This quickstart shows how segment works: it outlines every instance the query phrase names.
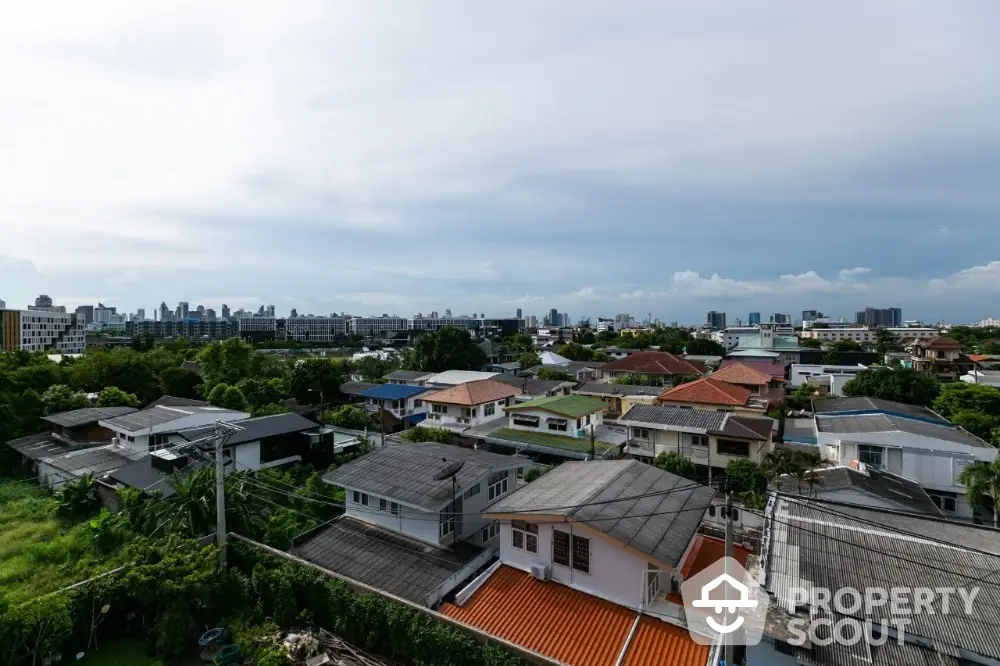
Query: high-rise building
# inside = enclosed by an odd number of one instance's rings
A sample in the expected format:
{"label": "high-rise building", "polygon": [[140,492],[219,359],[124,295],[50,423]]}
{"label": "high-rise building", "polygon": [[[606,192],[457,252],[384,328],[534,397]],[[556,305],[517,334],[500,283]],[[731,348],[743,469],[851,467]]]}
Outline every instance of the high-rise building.
{"label": "high-rise building", "polygon": [[75,308],[75,313],[80,321],[82,321],[85,325],[93,322],[94,310],[94,306],[90,305],[82,305]]}
{"label": "high-rise building", "polygon": [[51,297],[43,294],[38,296],[35,300],[34,305],[37,308],[48,307],[52,307],[53,303]]}
{"label": "high-rise building", "polygon": [[297,310],[296,308],[292,308],[290,311],[290,317],[293,318],[298,316]]}
{"label": "high-rise building", "polygon": [[761,316],[760,312],[750,312],[749,314],[748,325],[752,326],[756,325],[760,325],[761,321]]}
{"label": "high-rise building", "polygon": [[556,308],[552,308],[549,312],[544,323],[549,326],[559,326],[559,313]]}
{"label": "high-rise building", "polygon": [[516,313],[516,318],[519,319],[523,319],[522,313],[522,309],[521,308],[517,308]]}
{"label": "high-rise building", "polygon": [[63,306],[54,306],[51,298],[47,295],[41,294],[35,300],[34,305],[27,306],[28,311],[54,312],[59,313],[65,313],[67,309]]}
{"label": "high-rise building", "polygon": [[268,305],[265,312],[265,316],[272,317],[276,316],[275,315],[275,306],[273,305]]}
{"label": "high-rise building", "polygon": [[145,321],[145,312],[144,308],[138,308],[135,314],[135,321]]}
{"label": "high-rise building", "polygon": [[[75,314],[49,310],[28,309],[23,311],[13,310],[3,310],[0,314],[0,351],[11,351],[22,350],[30,352],[50,350],[56,353],[69,354],[84,353],[86,346],[86,333],[84,323]],[[48,305],[39,305],[38,308],[53,308],[50,300]]]}
{"label": "high-rise building", "polygon": [[825,315],[821,311],[815,310],[803,310],[802,313],[802,322],[811,322],[816,320],[825,318]]}
{"label": "high-rise building", "polygon": [[777,324],[791,324],[791,315],[782,313],[775,313],[770,316],[770,322]]}
{"label": "high-rise building", "polygon": [[4,300],[2,299],[0,299],[0,310],[4,309],[6,308],[6,304]]}
{"label": "high-rise building", "polygon": [[726,312],[709,311],[707,315],[707,324],[710,328],[718,330],[725,329],[726,327]]}
{"label": "high-rise building", "polygon": [[222,318],[228,320],[231,316],[231,312],[229,306],[226,304],[222,304],[221,313]]}
{"label": "high-rise building", "polygon": [[189,306],[189,302],[179,302],[178,307],[178,319],[183,320],[188,318],[190,313]]}
{"label": "high-rise building", "polygon": [[216,311],[211,308],[206,309],[204,314],[203,321],[210,322],[216,322],[217,318]]}
{"label": "high-rise building", "polygon": [[165,302],[161,302],[161,304],[159,307],[159,320],[162,322],[171,320],[171,312]]}
{"label": "high-rise building", "polygon": [[902,313],[900,308],[879,308],[867,307],[865,310],[856,312],[856,324],[874,327],[880,327],[897,328],[902,326]]}

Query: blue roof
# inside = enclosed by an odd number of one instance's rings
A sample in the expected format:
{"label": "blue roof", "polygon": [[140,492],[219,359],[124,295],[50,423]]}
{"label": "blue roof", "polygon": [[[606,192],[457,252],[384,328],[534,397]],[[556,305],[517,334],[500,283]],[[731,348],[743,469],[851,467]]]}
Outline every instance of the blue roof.
{"label": "blue roof", "polygon": [[427,417],[427,413],[419,413],[408,415],[404,417],[405,421],[415,424],[424,421]]}
{"label": "blue roof", "polygon": [[360,396],[367,398],[371,398],[387,400],[396,400],[408,398],[431,389],[424,387],[396,384],[381,384],[361,392]]}

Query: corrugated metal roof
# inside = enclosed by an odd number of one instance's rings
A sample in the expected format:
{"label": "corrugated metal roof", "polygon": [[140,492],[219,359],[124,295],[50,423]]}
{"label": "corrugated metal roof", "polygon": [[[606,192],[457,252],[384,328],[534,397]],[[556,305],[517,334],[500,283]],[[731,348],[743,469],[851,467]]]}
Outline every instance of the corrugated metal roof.
{"label": "corrugated metal roof", "polygon": [[130,432],[138,432],[147,428],[181,419],[197,413],[209,413],[218,414],[221,419],[234,413],[233,411],[211,406],[195,406],[173,407],[158,406],[129,414],[106,420],[108,426]]}
{"label": "corrugated metal roof", "polygon": [[653,424],[709,430],[718,430],[722,425],[726,412],[680,408],[669,406],[635,404],[632,408],[618,420],[623,423],[648,424]]}
{"label": "corrugated metal roof", "polygon": [[397,400],[411,397],[417,394],[433,390],[428,388],[408,385],[394,384],[381,384],[368,389],[359,394],[363,397],[386,400]]}
{"label": "corrugated metal roof", "polygon": [[388,374],[383,378],[387,380],[406,381],[415,381],[432,376],[434,373],[419,371],[399,370]]}
{"label": "corrugated metal roof", "polygon": [[[848,467],[835,467],[814,470],[814,474],[822,481],[809,491],[820,497],[826,493],[845,489],[856,489],[867,495],[875,496],[897,504],[900,508],[941,517],[941,512],[921,486],[914,481],[874,468],[869,468],[865,473]],[[790,494],[798,494],[798,483],[792,476],[783,476],[778,479],[778,490]]]}
{"label": "corrugated metal roof", "polygon": [[[236,424],[240,429],[232,433],[225,443],[229,446],[251,442],[274,436],[291,434],[317,428],[319,424],[296,413],[287,413],[240,420]],[[177,434],[189,441],[193,441],[207,437],[214,432],[214,427],[198,427],[181,431]]]}
{"label": "corrugated metal roof", "polygon": [[628,385],[597,382],[588,382],[573,391],[578,394],[589,394],[615,396],[631,396],[635,395],[646,396],[658,396],[663,390],[663,386]]}
{"label": "corrugated metal roof", "polygon": [[813,404],[813,411],[818,414],[881,412],[930,420],[936,422],[947,423],[946,419],[926,407],[867,397],[846,397],[815,400]]}
{"label": "corrugated metal roof", "polygon": [[858,415],[830,416],[816,416],[817,431],[838,434],[857,434],[887,432],[900,432],[978,447],[991,447],[986,442],[963,430],[950,426],[883,414],[862,414]]}
{"label": "corrugated metal roof", "polygon": [[[538,581],[523,571],[502,565],[462,607],[445,603],[440,609],[445,615],[570,666],[607,666],[615,664],[627,640],[636,616],[636,611],[598,598],[558,583]],[[708,648],[694,643],[684,629],[647,616],[642,618],[623,663],[632,666],[702,666],[707,662]]]}
{"label": "corrugated metal roof", "polygon": [[85,408],[57,413],[42,417],[46,421],[64,427],[76,427],[97,422],[101,420],[113,418],[138,411],[135,407],[95,407],[93,408]]}
{"label": "corrugated metal roof", "polygon": [[349,381],[341,384],[339,388],[340,392],[346,395],[357,396],[361,395],[365,391],[377,385],[373,383]]}

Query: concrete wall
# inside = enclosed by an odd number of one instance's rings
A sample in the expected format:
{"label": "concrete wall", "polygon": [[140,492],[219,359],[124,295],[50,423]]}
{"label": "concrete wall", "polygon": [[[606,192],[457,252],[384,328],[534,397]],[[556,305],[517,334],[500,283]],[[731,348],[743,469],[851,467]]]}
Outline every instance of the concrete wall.
{"label": "concrete wall", "polygon": [[369,506],[364,506],[353,501],[353,493],[349,488],[346,493],[346,515],[404,534],[412,538],[436,545],[441,544],[439,514],[435,512],[428,512],[405,506],[400,505],[400,516],[392,515],[388,509],[384,512],[379,510],[381,497],[369,494]]}
{"label": "concrete wall", "polygon": [[[484,414],[486,405],[482,404],[467,408],[456,405],[438,403],[443,412],[437,413],[433,412],[433,404],[427,404],[426,408],[428,416],[426,425],[431,427],[446,424],[459,424],[473,427],[506,418],[503,407],[513,403],[512,399],[493,402],[494,413],[490,415]],[[475,416],[465,417],[462,409],[475,409]]]}
{"label": "concrete wall", "polygon": [[[567,417],[540,409],[524,409],[509,413],[508,427],[518,430],[581,438],[589,437],[590,428],[599,426],[603,424],[603,413],[599,412],[578,418]],[[546,421],[550,418],[563,418],[568,422],[566,431],[558,430],[550,430]],[[514,424],[517,416],[533,417],[538,419],[537,427]]]}
{"label": "concrete wall", "polygon": [[[764,456],[774,448],[772,443],[723,437],[724,440],[737,441],[747,441],[749,456],[745,457],[719,453],[718,445],[720,438],[713,435],[708,435],[709,442],[708,447],[694,446],[692,435],[697,433],[685,433],[677,431],[659,430],[648,428],[651,443],[654,447],[653,452],[654,457],[660,453],[679,452],[691,459],[695,464],[705,466],[720,467],[724,468],[730,460],[737,460],[748,459],[758,463],[763,461]],[[635,436],[631,431],[630,436]]]}

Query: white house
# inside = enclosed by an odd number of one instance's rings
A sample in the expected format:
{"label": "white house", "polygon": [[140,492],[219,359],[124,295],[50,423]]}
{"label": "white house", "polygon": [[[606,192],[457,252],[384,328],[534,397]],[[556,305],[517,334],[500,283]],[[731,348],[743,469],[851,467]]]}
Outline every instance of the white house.
{"label": "white house", "polygon": [[511,429],[560,435],[579,438],[589,437],[590,432],[603,424],[603,411],[607,408],[607,404],[599,399],[576,395],[539,398],[526,402],[516,404],[506,408],[509,418],[509,425]]}
{"label": "white house", "polygon": [[383,409],[399,419],[417,422],[424,419],[427,409],[422,397],[426,394],[432,393],[436,390],[425,387],[399,384],[380,384],[361,392],[360,396],[364,398],[367,406],[376,411]]}
{"label": "white house", "polygon": [[854,366],[846,365],[802,364],[797,363],[790,366],[790,386],[795,389],[804,384],[814,385],[826,390],[827,395],[839,396],[843,394],[843,388],[846,383],[855,378],[858,373],[867,369],[867,365],[859,364]]}
{"label": "white house", "polygon": [[99,425],[110,430],[114,433],[113,443],[134,452],[142,453],[163,448],[173,443],[187,441],[178,435],[178,431],[206,426],[211,426],[220,421],[238,421],[250,418],[250,413],[211,406],[167,406],[159,405],[138,412],[99,421]]}
{"label": "white house", "polygon": [[973,519],[974,513],[967,503],[965,489],[958,478],[967,466],[975,462],[996,460],[998,450],[966,431],[955,427],[933,412],[921,407],[864,398],[816,401],[814,423],[817,442],[824,459],[849,467],[859,462],[915,481],[926,490],[933,502],[946,514]]}
{"label": "white house", "polygon": [[464,383],[454,387],[420,395],[427,408],[428,425],[458,429],[478,426],[507,417],[503,409],[513,404],[515,396],[520,394],[520,389],[488,378]]}

